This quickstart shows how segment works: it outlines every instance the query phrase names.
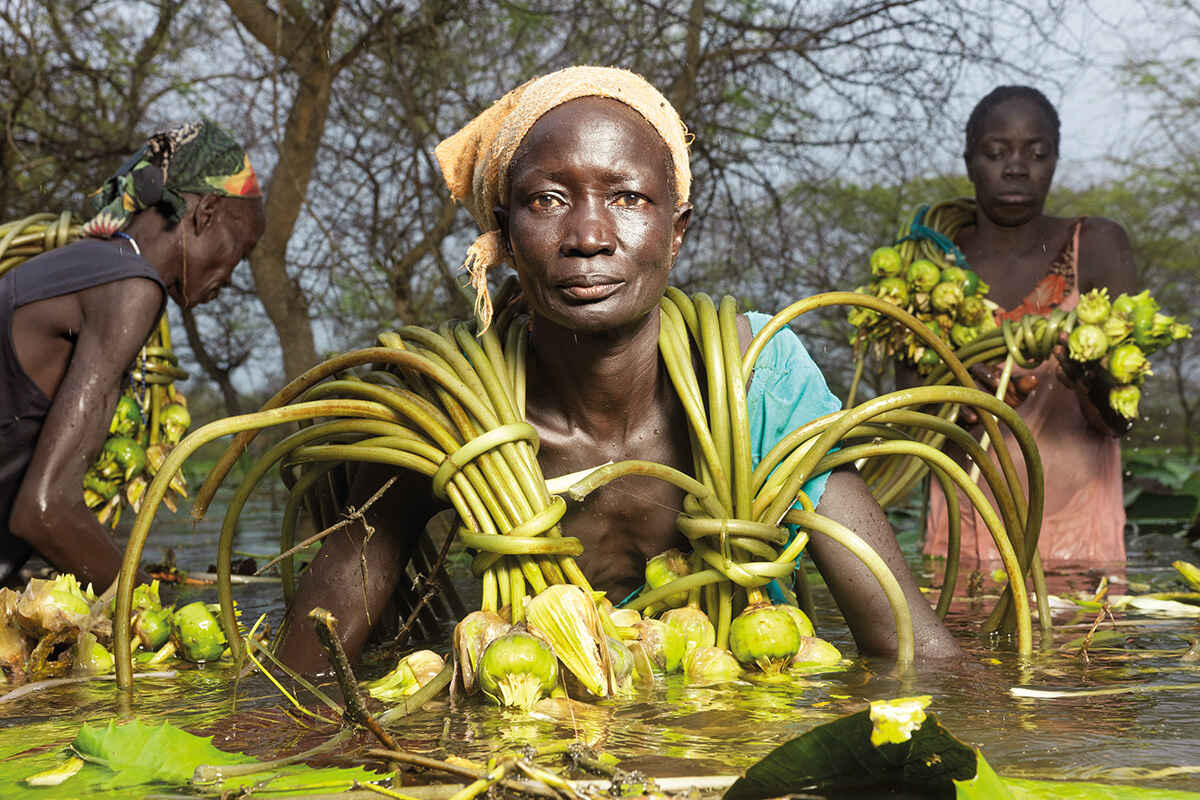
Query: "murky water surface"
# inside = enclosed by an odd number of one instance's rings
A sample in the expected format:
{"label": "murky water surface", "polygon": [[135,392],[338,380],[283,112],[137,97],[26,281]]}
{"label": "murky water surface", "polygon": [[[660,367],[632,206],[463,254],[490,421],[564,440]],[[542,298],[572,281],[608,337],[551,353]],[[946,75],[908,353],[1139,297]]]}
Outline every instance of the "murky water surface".
{"label": "murky water surface", "polygon": [[[931,693],[934,711],[948,729],[979,748],[1000,774],[1013,777],[1092,780],[1179,789],[1200,789],[1200,771],[1163,773],[1171,768],[1200,766],[1200,662],[1180,659],[1200,632],[1196,620],[1121,613],[1100,625],[1085,660],[1078,641],[1092,628],[1096,614],[1059,611],[1054,650],[1040,650],[1028,664],[1015,657],[1012,642],[979,637],[979,625],[999,586],[985,578],[979,600],[956,603],[949,621],[972,656],[968,665],[954,670],[920,665],[901,675],[887,662],[858,659],[842,672],[759,680],[714,689],[689,687],[677,676],[644,693],[560,713],[529,716],[477,704],[451,710],[447,701],[428,705],[396,731],[401,747],[435,756],[485,757],[499,748],[578,737],[655,776],[728,774],[746,767],[778,745],[820,723],[863,709],[868,700]],[[19,754],[58,752],[84,721],[104,721],[119,713],[166,720],[216,737],[218,746],[264,756],[293,752],[326,739],[333,730],[289,710],[275,689],[257,674],[234,684],[227,668],[187,670],[174,680],[139,680],[130,707],[122,706],[113,683],[95,683],[50,690],[0,706],[1,761]],[[181,568],[202,571],[214,560],[220,516],[215,512],[195,527],[185,513],[160,516],[144,557],[158,560],[170,546]],[[1170,582],[1172,558],[1196,556],[1195,551],[1172,552],[1179,542],[1163,540],[1151,552],[1133,548],[1125,579],[1157,588]],[[245,511],[237,548],[260,556],[277,550],[278,509],[262,498]],[[277,624],[282,608],[277,583],[234,587],[246,621],[265,613]],[[1140,691],[1112,696],[1025,700],[1009,693],[1016,686],[1063,690],[1136,686]],[[818,589],[818,632],[850,655],[855,650],[827,594]],[[1099,575],[1056,576],[1053,591],[1092,589]],[[181,588],[175,602],[216,599],[212,587]],[[927,586],[935,580],[913,556]],[[915,535],[901,537],[915,554]],[[1145,691],[1160,686],[1184,687],[1162,691]]]}

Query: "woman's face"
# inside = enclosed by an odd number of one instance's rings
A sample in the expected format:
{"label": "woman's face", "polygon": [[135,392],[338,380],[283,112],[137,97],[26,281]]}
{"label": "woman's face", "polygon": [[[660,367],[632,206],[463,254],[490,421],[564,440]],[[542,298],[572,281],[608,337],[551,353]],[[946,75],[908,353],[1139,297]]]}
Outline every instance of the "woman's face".
{"label": "woman's face", "polygon": [[497,210],[527,302],[536,314],[573,331],[602,333],[639,323],[656,307],[666,288],[668,273],[680,245],[690,213],[689,204],[675,204],[663,140],[638,113],[620,102],[591,97],[570,101],[546,113],[530,128],[511,166],[507,208]]}
{"label": "woman's face", "polygon": [[998,104],[988,112],[981,126],[980,136],[966,162],[968,176],[974,185],[978,207],[991,221],[1004,226],[1019,226],[1040,216],[1051,185],[1057,159],[1052,123],[1039,105],[1025,98],[1011,98]]}

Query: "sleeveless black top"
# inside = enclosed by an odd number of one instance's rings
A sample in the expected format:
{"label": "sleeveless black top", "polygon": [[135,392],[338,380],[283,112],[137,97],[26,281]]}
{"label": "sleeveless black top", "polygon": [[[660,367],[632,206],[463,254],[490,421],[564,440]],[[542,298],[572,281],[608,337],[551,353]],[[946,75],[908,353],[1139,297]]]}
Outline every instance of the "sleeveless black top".
{"label": "sleeveless black top", "polygon": [[76,292],[115,281],[136,277],[152,280],[164,291],[163,302],[165,306],[165,286],[155,269],[128,245],[93,239],[84,239],[33,258],[0,276],[0,583],[6,581],[28,558],[31,547],[10,533],[8,521],[14,499],[30,462],[43,424],[52,402],[27,375],[16,356],[12,333],[13,316],[17,308],[42,300]]}

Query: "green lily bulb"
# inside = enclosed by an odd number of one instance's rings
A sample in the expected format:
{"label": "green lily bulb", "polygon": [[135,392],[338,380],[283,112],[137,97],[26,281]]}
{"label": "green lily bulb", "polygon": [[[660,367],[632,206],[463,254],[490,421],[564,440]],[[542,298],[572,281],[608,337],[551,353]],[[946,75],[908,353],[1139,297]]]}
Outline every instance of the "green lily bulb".
{"label": "green lily bulb", "polygon": [[958,320],[969,327],[975,327],[980,325],[988,315],[988,310],[983,298],[974,295],[965,297],[957,310]]}
{"label": "green lily bulb", "polygon": [[1110,314],[1111,306],[1107,288],[1101,287],[1088,291],[1082,295],[1076,307],[1076,313],[1079,321],[1086,324],[1102,326]]}
{"label": "green lily bulb", "polygon": [[226,646],[226,639],[223,631],[215,616],[203,602],[197,601],[185,606],[175,612],[172,621],[172,633],[180,654],[189,661],[200,663],[219,659]]}
{"label": "green lily bulb", "polygon": [[1142,349],[1136,343],[1126,343],[1115,348],[1109,353],[1107,369],[1118,384],[1140,384],[1146,375],[1151,374],[1151,368]]}
{"label": "green lily bulb", "polygon": [[714,646],[704,646],[691,649],[685,658],[684,671],[688,685],[714,685],[736,681],[741,677],[742,669],[736,658],[728,651]]}
{"label": "green lily bulb", "polygon": [[75,654],[72,670],[75,675],[101,675],[111,673],[114,668],[114,659],[111,653],[98,642],[94,634],[90,632],[86,632],[80,635],[76,643]]}
{"label": "green lily bulb", "polygon": [[[657,589],[667,585],[678,578],[689,575],[691,571],[687,558],[677,549],[671,548],[655,556],[648,560],[644,571],[645,581],[649,589]],[[678,607],[684,605],[687,601],[687,592],[679,592],[663,598],[657,602],[670,607]]]}
{"label": "green lily bulb", "polygon": [[1108,340],[1102,329],[1094,324],[1078,324],[1071,332],[1068,339],[1068,352],[1071,359],[1081,362],[1088,362],[1097,360],[1104,356],[1109,346]]}
{"label": "green lily bulb", "polygon": [[802,666],[831,666],[840,664],[843,657],[836,647],[821,638],[809,635],[803,637],[800,647],[792,658],[791,666],[795,667]]}
{"label": "green lily bulb", "polygon": [[926,293],[932,290],[940,280],[940,270],[933,262],[926,259],[916,259],[909,267],[906,273],[907,280],[913,291]]}
{"label": "green lily bulb", "polygon": [[1138,407],[1141,395],[1139,387],[1129,384],[1112,387],[1109,393],[1109,403],[1111,408],[1127,420],[1136,420],[1138,413]]}
{"label": "green lily bulb", "polygon": [[961,286],[958,282],[943,280],[936,285],[930,293],[931,303],[934,309],[945,312],[954,312],[965,297]]}
{"label": "green lily bulb", "polygon": [[877,277],[888,277],[897,275],[902,270],[903,262],[898,251],[894,247],[886,246],[875,249],[872,254],[869,261],[872,274]]}
{"label": "green lily bulb", "polygon": [[166,442],[171,445],[177,444],[182,438],[191,424],[190,414],[186,407],[178,403],[173,403],[164,407],[160,413],[160,422]]}
{"label": "green lily bulb", "polygon": [[1110,313],[1104,322],[1102,328],[1108,340],[1110,347],[1112,347],[1123,342],[1132,332],[1133,326],[1127,317],[1114,311]]}
{"label": "green lily bulb", "polygon": [[633,626],[638,634],[637,640],[642,646],[654,670],[668,674],[678,672],[681,668],[686,649],[685,640],[676,629],[657,619],[644,619]]}
{"label": "green lily bulb", "polygon": [[137,612],[133,620],[132,629],[144,649],[152,651],[157,650],[169,639],[172,629],[171,612],[160,607],[158,608],[144,608]]}
{"label": "green lily bulb", "polygon": [[452,639],[459,677],[466,692],[473,693],[476,687],[476,678],[479,660],[489,644],[507,632],[511,625],[494,612],[481,610],[470,613],[455,626]]}
{"label": "green lily bulb", "polygon": [[480,659],[477,678],[479,686],[489,697],[502,706],[529,709],[558,684],[558,661],[551,647],[540,638],[525,632],[515,631],[498,638],[490,643]]}
{"label": "green lily bulb", "polygon": [[951,327],[950,334],[951,340],[956,347],[963,347],[977,339],[981,332],[979,328],[965,325],[961,323],[956,323]]}
{"label": "green lily bulb", "polygon": [[1110,313],[1117,314],[1127,317],[1131,316],[1134,305],[1134,301],[1132,297],[1125,293],[1121,293],[1116,299],[1112,301]]}
{"label": "green lily bulb", "polygon": [[699,646],[714,646],[716,636],[714,627],[708,616],[699,608],[688,606],[669,610],[660,616],[661,621],[673,628],[683,637],[686,651]]}
{"label": "green lily bulb", "polygon": [[897,277],[886,277],[879,281],[875,288],[875,296],[901,307],[905,307],[909,299],[908,285],[904,279]]}
{"label": "green lily bulb", "polygon": [[801,610],[797,607],[789,604],[781,604],[777,607],[784,609],[792,618],[797,627],[798,631],[802,637],[810,637],[814,635],[814,627],[808,616]]}
{"label": "green lily bulb", "polygon": [[429,650],[421,650],[409,654],[400,660],[392,671],[378,680],[367,683],[365,687],[371,696],[384,702],[396,702],[414,694],[440,672],[444,666],[444,661],[439,655]]}
{"label": "green lily bulb", "polygon": [[766,603],[749,605],[731,624],[729,638],[730,650],[738,661],[744,665],[755,664],[764,672],[778,672],[786,666],[802,644],[800,632],[790,613],[782,607]]}
{"label": "green lily bulb", "polygon": [[134,475],[140,473],[146,468],[147,458],[145,449],[132,438],[124,437],[110,437],[104,444],[101,455],[97,462],[100,466],[99,470],[104,477],[113,478],[119,476],[126,482]]}
{"label": "green lily bulb", "polygon": [[109,429],[110,434],[132,438],[136,438],[143,424],[143,418],[139,404],[134,397],[129,394],[122,394],[119,399]]}

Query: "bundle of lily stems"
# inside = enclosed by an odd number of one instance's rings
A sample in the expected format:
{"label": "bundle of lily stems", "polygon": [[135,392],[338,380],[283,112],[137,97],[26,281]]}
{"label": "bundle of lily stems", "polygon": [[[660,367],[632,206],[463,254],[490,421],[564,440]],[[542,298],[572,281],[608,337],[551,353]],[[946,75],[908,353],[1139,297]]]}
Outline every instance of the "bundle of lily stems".
{"label": "bundle of lily stems", "polygon": [[[1020,653],[1033,651],[1026,582],[1041,514],[1041,466],[1031,439],[1012,409],[975,385],[951,349],[916,319],[885,300],[849,292],[816,295],[785,308],[759,332],[743,355],[739,346],[736,302],[670,289],[661,304],[660,353],[688,418],[693,457],[691,475],[652,461],[625,461],[598,468],[552,494],[537,462],[537,434],[524,418],[528,326],[517,304],[505,304],[494,325],[479,336],[474,323],[446,323],[435,331],[410,326],[379,336],[379,345],[331,358],[293,381],[255,413],[209,423],[178,444],[152,482],[129,540],[117,589],[116,658],[119,685],[129,687],[132,678],[126,626],[136,572],[156,508],[172,476],[198,447],[221,436],[236,435],[198,492],[193,515],[203,516],[212,496],[259,429],[296,422],[302,427],[262,454],[248,471],[226,515],[217,560],[222,620],[235,659],[242,653],[229,578],[236,517],[256,484],[277,464],[290,484],[292,509],[348,465],[370,462],[422,473],[458,514],[457,539],[474,554],[472,569],[482,583],[482,608],[460,623],[454,638],[460,686],[470,691],[480,688],[498,701],[524,706],[542,694],[565,690],[587,697],[606,697],[631,680],[693,664],[710,675],[735,676],[742,668],[776,671],[803,660],[813,627],[796,609],[767,602],[766,584],[791,577],[810,535],[831,537],[863,561],[884,589],[896,620],[899,662],[912,663],[914,647],[909,609],[898,583],[881,558],[850,529],[817,513],[801,488],[810,477],[849,462],[900,454],[921,458],[946,486],[959,485],[984,516],[1003,558],[1013,598],[996,612],[1015,626]],[[865,306],[908,326],[944,359],[949,377],[959,383],[898,391],[814,420],[787,435],[756,465],[752,464],[745,391],[759,353],[774,334],[807,311],[833,305]],[[686,567],[616,611],[592,588],[574,561],[583,545],[558,527],[568,503],[625,475],[648,475],[670,482],[686,492],[677,527],[693,546]],[[995,466],[943,408],[960,406],[975,408],[993,441],[1001,442],[997,419],[1013,431],[1024,453],[1030,496],[1025,498],[1012,460],[1000,445],[1000,467]],[[962,467],[913,434],[913,429],[956,440],[977,460],[1001,510],[998,515]],[[710,620],[711,633],[693,620],[674,627],[645,615],[680,605]],[[291,596],[293,568],[289,557],[280,562],[285,594]],[[289,523],[281,535],[281,553],[292,549],[294,529]]]}

